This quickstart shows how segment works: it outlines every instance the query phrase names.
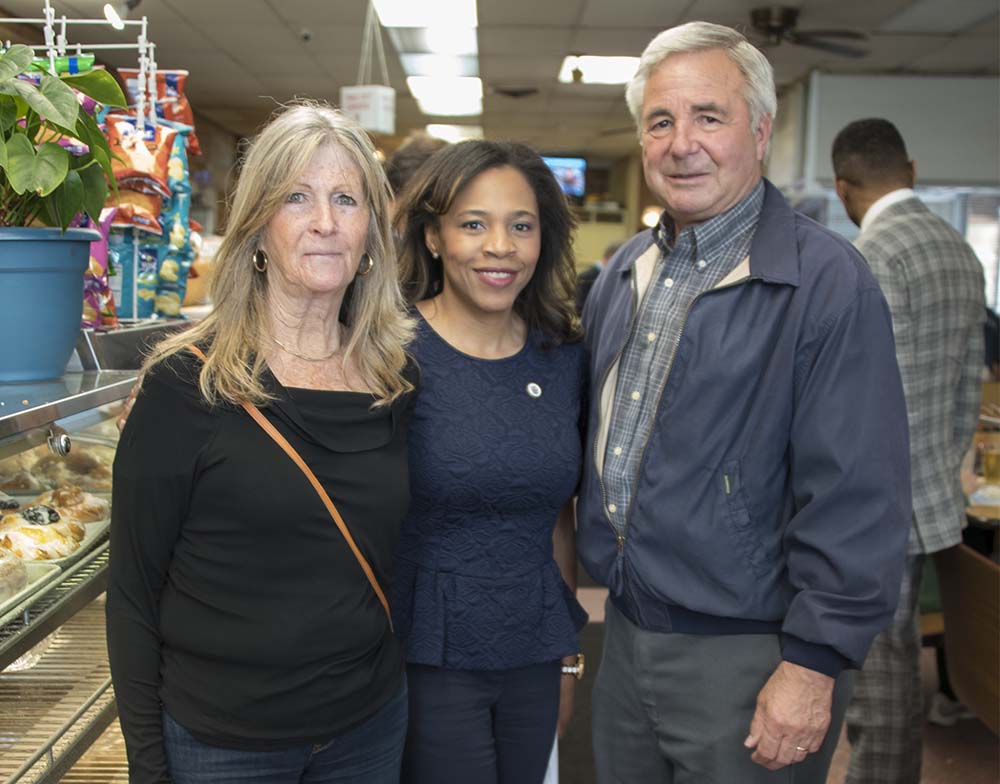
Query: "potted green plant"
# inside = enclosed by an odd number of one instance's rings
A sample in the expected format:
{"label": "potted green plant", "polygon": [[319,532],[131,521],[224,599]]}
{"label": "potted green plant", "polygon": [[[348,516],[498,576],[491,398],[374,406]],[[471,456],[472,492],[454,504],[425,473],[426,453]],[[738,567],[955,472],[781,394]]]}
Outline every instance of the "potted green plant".
{"label": "potted green plant", "polygon": [[[120,86],[108,72],[99,70],[63,77],[32,69],[33,53],[29,46],[13,45],[0,55],[0,288],[5,306],[0,309],[0,383],[60,377],[76,341],[82,310],[83,273],[89,261],[89,243],[100,237],[91,229],[68,228],[77,216],[85,212],[96,224],[113,182],[109,144],[94,118],[81,107],[74,90],[102,104],[118,107],[127,105]],[[31,72],[33,80],[17,78]]]}

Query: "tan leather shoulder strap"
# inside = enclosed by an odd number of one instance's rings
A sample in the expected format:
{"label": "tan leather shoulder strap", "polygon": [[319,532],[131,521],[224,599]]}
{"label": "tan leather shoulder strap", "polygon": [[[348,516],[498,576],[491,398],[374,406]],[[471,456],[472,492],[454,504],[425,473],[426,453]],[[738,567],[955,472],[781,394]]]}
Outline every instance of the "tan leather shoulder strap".
{"label": "tan leather shoulder strap", "polygon": [[[254,420],[281,448],[303,473],[309,481],[344,538],[377,596],[386,613],[391,630],[392,620],[388,601],[370,565],[361,552],[342,517],[322,485],[297,451],[265,417],[255,405],[244,401],[241,406]],[[188,349],[205,362],[206,356],[196,345],[190,344]]]}

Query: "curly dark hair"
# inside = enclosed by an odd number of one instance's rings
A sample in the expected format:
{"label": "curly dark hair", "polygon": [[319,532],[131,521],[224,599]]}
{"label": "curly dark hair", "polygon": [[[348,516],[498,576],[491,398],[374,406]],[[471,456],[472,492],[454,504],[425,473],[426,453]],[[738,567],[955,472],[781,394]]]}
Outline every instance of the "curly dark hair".
{"label": "curly dark hair", "polygon": [[440,293],[443,283],[442,262],[433,258],[424,240],[427,226],[440,227],[440,217],[448,212],[457,195],[479,174],[494,168],[512,167],[523,175],[532,189],[538,202],[541,239],[540,255],[533,276],[515,300],[514,309],[530,328],[540,332],[547,346],[580,340],[581,332],[574,305],[576,272],[571,240],[576,223],[558,182],[537,152],[525,144],[503,141],[471,140],[451,145],[437,152],[423,164],[399,198],[395,218],[395,228],[400,241],[400,280],[406,300],[410,305]]}

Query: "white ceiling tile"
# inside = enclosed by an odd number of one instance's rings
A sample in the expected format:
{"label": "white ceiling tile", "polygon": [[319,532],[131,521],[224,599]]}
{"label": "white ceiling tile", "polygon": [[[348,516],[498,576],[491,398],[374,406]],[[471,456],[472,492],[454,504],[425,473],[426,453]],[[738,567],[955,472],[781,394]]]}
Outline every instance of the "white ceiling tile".
{"label": "white ceiling tile", "polygon": [[996,14],[991,18],[987,19],[962,32],[966,35],[973,36],[992,37],[1000,41],[1000,14]]}
{"label": "white ceiling tile", "polygon": [[330,26],[341,25],[363,27],[366,16],[367,3],[356,0],[267,0],[277,14],[292,25],[310,27],[323,25]]}
{"label": "white ceiling tile", "polygon": [[621,27],[645,27],[654,34],[659,31],[677,23],[683,10],[690,2],[665,2],[665,0],[627,0],[627,2],[608,2],[608,0],[587,0],[585,9],[581,19],[581,25],[594,28]]}
{"label": "white ceiling tile", "polygon": [[521,57],[480,56],[479,61],[480,75],[487,83],[498,82],[525,81],[530,83],[549,82],[556,80],[563,56],[554,56],[536,57],[521,56]]}
{"label": "white ceiling tile", "polygon": [[629,56],[638,56],[660,30],[641,27],[637,28],[578,28],[571,43],[571,51],[575,53],[610,56],[624,55]]}
{"label": "white ceiling tile", "polygon": [[979,38],[966,39],[956,38],[936,51],[917,57],[910,61],[909,67],[914,70],[926,73],[962,73],[977,74],[996,73],[1000,64],[1000,55],[997,39]]}
{"label": "white ceiling tile", "polygon": [[480,28],[478,32],[479,51],[480,55],[535,55],[543,53],[556,53],[562,56],[569,53],[573,35],[571,27],[567,25],[538,27],[522,26],[497,26]]}
{"label": "white ceiling tile", "polygon": [[587,4],[587,0],[506,0],[502,2],[496,0],[488,2],[478,2],[479,27],[487,27],[493,25],[520,25],[527,26],[550,25],[574,25],[578,22],[583,6]]}

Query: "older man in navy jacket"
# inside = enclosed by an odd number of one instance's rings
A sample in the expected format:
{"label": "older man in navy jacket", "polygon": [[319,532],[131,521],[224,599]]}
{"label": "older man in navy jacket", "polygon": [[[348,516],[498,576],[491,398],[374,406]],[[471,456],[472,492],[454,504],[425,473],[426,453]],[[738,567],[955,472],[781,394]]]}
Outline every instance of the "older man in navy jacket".
{"label": "older man in navy jacket", "polygon": [[874,636],[889,623],[897,598],[911,510],[906,415],[888,308],[863,259],[845,240],[791,210],[781,194],[760,176],[776,105],[772,71],[764,56],[730,28],[693,22],[661,33],[648,46],[626,94],[640,134],[646,181],[666,206],[659,225],[626,243],[596,284],[584,312],[593,381],[589,444],[581,493],[578,543],[583,564],[594,578],[609,586],[605,648],[594,692],[594,745],[599,782],[651,782],[740,784],[791,780],[782,768],[794,764],[794,782],[824,782],[853,678]]}

